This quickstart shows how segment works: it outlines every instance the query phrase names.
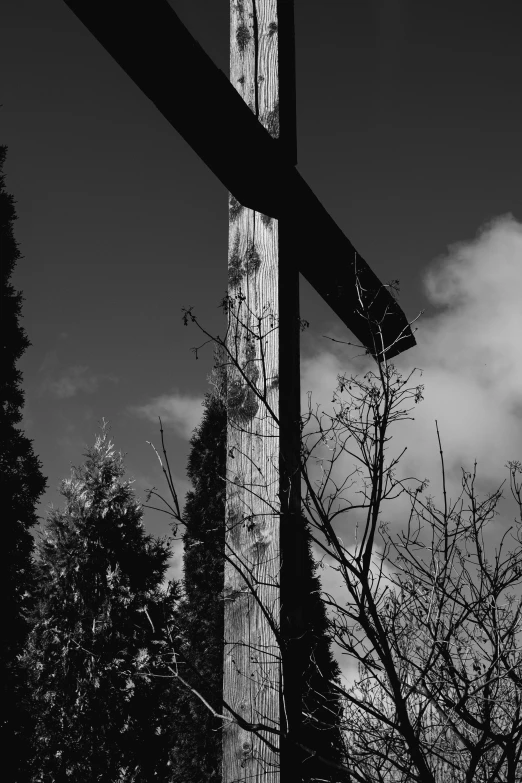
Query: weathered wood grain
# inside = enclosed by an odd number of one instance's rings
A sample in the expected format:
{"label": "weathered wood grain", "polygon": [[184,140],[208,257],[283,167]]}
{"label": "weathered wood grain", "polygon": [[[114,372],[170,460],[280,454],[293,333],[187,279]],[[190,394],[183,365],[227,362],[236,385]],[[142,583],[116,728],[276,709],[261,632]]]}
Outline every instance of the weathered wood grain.
{"label": "weathered wood grain", "polygon": [[[280,559],[279,532],[279,427],[268,409],[249,387],[246,379],[260,391],[275,416],[279,416],[279,379],[278,284],[279,280],[278,221],[240,205],[231,195],[229,229],[229,316],[228,348],[246,377],[230,364],[228,369],[227,392],[228,419],[227,458],[226,554],[224,598],[225,607],[224,700],[247,721],[272,727],[276,733],[262,732],[257,736],[233,723],[225,723],[223,735],[223,783],[238,781],[279,783],[279,745],[280,653],[275,631],[279,624],[279,581]],[[230,35],[230,80],[250,109],[275,139],[279,134],[278,102],[279,98],[277,13],[277,0],[231,0]],[[268,740],[276,750],[271,750],[264,740]],[[249,158],[242,165],[249,167]]]}

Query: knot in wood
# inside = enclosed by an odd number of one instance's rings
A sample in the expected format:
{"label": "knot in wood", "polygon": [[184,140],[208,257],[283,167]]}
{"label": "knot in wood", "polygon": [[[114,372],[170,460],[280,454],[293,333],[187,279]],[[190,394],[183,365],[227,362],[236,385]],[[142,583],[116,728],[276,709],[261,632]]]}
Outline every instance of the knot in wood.
{"label": "knot in wood", "polygon": [[237,45],[241,53],[244,52],[251,38],[250,30],[243,24],[238,27],[236,33],[236,39]]}
{"label": "knot in wood", "polygon": [[[240,251],[240,233],[238,229],[236,233],[228,261],[228,270],[229,282],[232,287],[237,287],[245,277],[255,274],[260,268],[262,263],[260,254],[254,242],[250,242],[246,250],[243,254]],[[229,211],[229,222],[236,220],[243,208],[235,199],[230,202]]]}
{"label": "knot in wood", "polygon": [[[238,378],[231,380],[228,386],[227,403],[227,411],[229,418],[236,422],[245,424],[253,419],[257,414],[259,407],[259,402],[254,390],[245,382],[243,382]],[[251,380],[254,383],[259,373],[256,369]]]}
{"label": "knot in wood", "polygon": [[234,222],[240,215],[244,208],[242,204],[230,193],[229,200],[229,222]]}

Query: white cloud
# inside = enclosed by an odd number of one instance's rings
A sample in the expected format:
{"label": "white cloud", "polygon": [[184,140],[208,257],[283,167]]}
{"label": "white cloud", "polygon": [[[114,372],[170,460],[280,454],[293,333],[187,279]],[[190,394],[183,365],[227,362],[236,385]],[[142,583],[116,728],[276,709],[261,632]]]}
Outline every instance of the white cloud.
{"label": "white cloud", "polygon": [[[500,482],[505,475],[504,464],[509,459],[520,458],[522,450],[522,364],[520,357],[522,320],[522,225],[509,215],[485,225],[475,240],[451,246],[446,256],[435,263],[425,277],[426,290],[431,301],[443,309],[422,324],[418,334],[419,347],[412,359],[424,369],[425,401],[420,407],[415,427],[417,440],[434,442],[433,419],[438,418],[446,454],[453,469],[465,463],[468,469],[476,457],[481,473],[494,482]],[[404,367],[408,360],[407,354],[396,363]],[[417,449],[418,457],[425,461],[421,449]]]}
{"label": "white cloud", "polygon": [[171,427],[180,435],[189,440],[196,426],[200,424],[203,412],[202,407],[202,398],[198,396],[186,395],[175,392],[153,398],[150,402],[140,406],[133,406],[129,409],[131,413],[144,417],[157,424],[159,416],[164,424]]}
{"label": "white cloud", "polygon": [[[499,483],[506,477],[505,462],[510,459],[520,459],[522,450],[522,364],[520,350],[522,331],[522,225],[509,215],[493,221],[482,229],[474,240],[450,246],[446,257],[436,260],[425,276],[426,293],[439,310],[434,316],[421,320],[416,336],[418,346],[395,359],[396,366],[406,374],[414,364],[422,369],[424,375],[416,381],[425,384],[424,401],[414,410],[415,422],[402,424],[396,430],[394,443],[397,451],[405,445],[409,447],[402,464],[406,473],[432,479],[440,474],[435,425],[437,419],[442,438],[446,465],[452,478],[455,492],[460,483],[460,465],[470,470],[476,457],[479,476],[487,483]],[[302,362],[302,393],[312,390],[314,400],[329,408],[338,373],[361,373],[361,360],[352,361],[353,350],[337,347],[319,351]]]}

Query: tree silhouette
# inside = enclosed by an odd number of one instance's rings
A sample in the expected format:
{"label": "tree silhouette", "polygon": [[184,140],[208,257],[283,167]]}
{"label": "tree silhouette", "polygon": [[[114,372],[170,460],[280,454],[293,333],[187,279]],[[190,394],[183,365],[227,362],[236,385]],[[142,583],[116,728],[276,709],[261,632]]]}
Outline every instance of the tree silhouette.
{"label": "tree silhouette", "polygon": [[[184,599],[179,608],[179,626],[182,636],[182,650],[185,663],[183,676],[190,685],[199,692],[217,712],[221,713],[222,693],[223,644],[223,568],[225,495],[224,470],[226,431],[226,412],[223,404],[216,395],[206,396],[203,418],[192,439],[187,471],[193,487],[187,495],[184,513]],[[174,781],[196,783],[221,781],[221,720],[213,716],[201,700],[185,688],[180,691],[180,730],[174,742]]]}
{"label": "tree silhouette", "polygon": [[142,521],[143,510],[135,497],[130,481],[124,481],[123,456],[115,453],[105,422],[93,448],[87,449],[85,464],[72,470],[71,478],[62,482],[60,490],[65,500],[64,510],[52,509],[39,548],[40,559],[37,565],[38,598],[24,661],[30,673],[34,708],[37,717],[33,748],[33,781],[142,781],[170,779],[167,726],[170,720],[171,680],[152,676],[166,672],[160,659],[173,618],[178,585],[170,585],[168,591],[161,588],[171,552],[167,542],[145,534]]}
{"label": "tree silhouette", "polygon": [[4,630],[0,656],[2,665],[1,718],[5,768],[11,770],[15,780],[23,776],[24,749],[31,731],[29,717],[26,711],[27,695],[24,676],[18,662],[27,634],[27,615],[31,593],[33,540],[30,529],[37,523],[36,504],[46,488],[46,481],[41,472],[41,465],[34,453],[32,443],[16,425],[21,421],[24,396],[21,386],[22,374],[17,368],[17,362],[30,344],[25,331],[19,322],[23,298],[11,285],[10,279],[16,263],[21,257],[13,232],[13,223],[16,217],[13,197],[6,192],[4,185],[3,166],[8,149],[3,145],[0,149],[0,224],[2,361],[0,429],[0,466],[2,486],[2,557],[0,582]]}

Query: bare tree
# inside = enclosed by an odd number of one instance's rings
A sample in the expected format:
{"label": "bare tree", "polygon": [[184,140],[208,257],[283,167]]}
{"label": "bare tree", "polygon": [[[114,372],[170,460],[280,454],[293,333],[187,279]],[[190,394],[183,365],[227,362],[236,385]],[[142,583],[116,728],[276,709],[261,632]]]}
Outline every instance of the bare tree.
{"label": "bare tree", "polygon": [[[357,674],[349,686],[336,679],[329,684],[343,702],[344,762],[322,759],[335,779],[370,783],[472,781],[479,783],[521,782],[522,724],[522,605],[520,595],[522,576],[522,464],[517,461],[508,462],[509,486],[517,517],[495,549],[488,545],[485,533],[503,499],[503,485],[481,499],[477,490],[477,472],[463,472],[459,497],[452,501],[447,493],[443,450],[439,436],[442,488],[440,504],[427,494],[428,482],[399,475],[402,453],[392,454],[391,441],[395,427],[413,416],[411,411],[422,399],[423,386],[414,384],[414,371],[404,377],[384,359],[363,376],[341,375],[328,412],[310,402],[302,420],[301,472],[304,519],[324,566],[334,569],[342,586],[333,595],[324,593],[332,638]],[[224,339],[208,334],[191,310],[184,311],[185,323],[193,322],[222,353],[222,370],[226,373],[227,403],[234,410],[247,404],[255,415],[277,417],[267,400],[271,381],[264,365],[264,340],[277,325],[270,312],[254,320],[243,297],[225,301],[230,329]],[[235,320],[247,326],[252,347],[249,363],[242,363],[229,336]],[[225,705],[226,717],[270,742],[271,725],[247,722]],[[260,601],[255,572],[237,559],[233,561],[256,601]],[[400,506],[407,509],[400,531],[385,522],[388,510]],[[278,619],[269,606],[262,606],[277,644],[283,646]],[[349,545],[342,538],[351,529],[353,540]],[[304,753],[315,753],[297,738]]]}
{"label": "bare tree", "polygon": [[[476,464],[473,473],[463,471],[461,492],[453,503],[448,499],[443,452],[439,439],[443,491],[440,507],[426,494],[428,484],[397,478],[400,456],[387,456],[392,426],[409,416],[408,402],[415,404],[422,399],[422,387],[409,388],[410,378],[402,378],[393,367],[382,366],[362,378],[340,376],[331,415],[309,409],[303,456],[317,464],[315,483],[305,472],[305,504],[316,533],[315,541],[341,576],[343,591],[325,598],[330,609],[331,631],[341,651],[357,663],[358,675],[351,687],[342,689],[345,702],[346,762],[355,779],[371,781],[521,781],[520,758],[522,750],[521,681],[522,604],[514,595],[522,580],[521,497],[520,462],[508,462],[511,493],[518,510],[518,518],[493,551],[486,545],[485,528],[494,518],[503,493],[501,487],[480,500],[476,488]],[[397,502],[402,494],[410,501],[405,527],[396,534],[382,520],[389,502]],[[356,517],[356,546],[346,547],[338,533],[338,520],[348,513]],[[355,469],[337,479],[336,464],[352,460]]]}

